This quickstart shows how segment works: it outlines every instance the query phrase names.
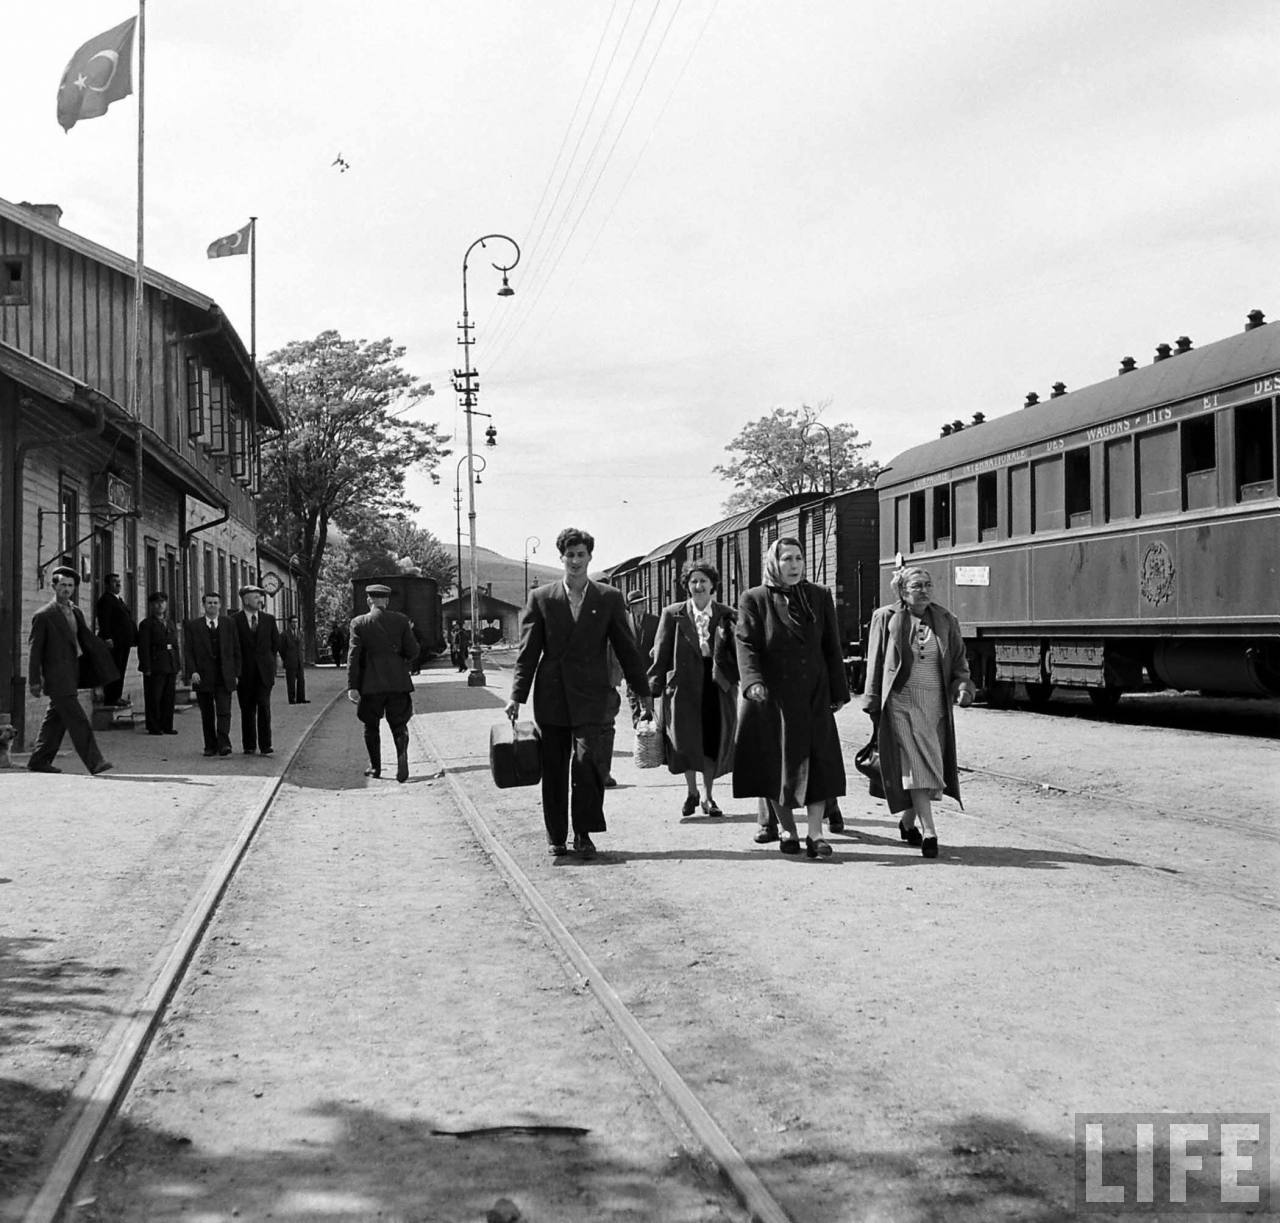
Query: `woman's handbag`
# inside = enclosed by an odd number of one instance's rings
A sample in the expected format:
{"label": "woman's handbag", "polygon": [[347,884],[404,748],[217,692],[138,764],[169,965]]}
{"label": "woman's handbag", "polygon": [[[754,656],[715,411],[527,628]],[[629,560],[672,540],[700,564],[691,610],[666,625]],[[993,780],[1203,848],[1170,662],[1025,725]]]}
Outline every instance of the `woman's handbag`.
{"label": "woman's handbag", "polygon": [[871,737],[865,746],[859,750],[854,759],[855,768],[868,779],[870,797],[878,799],[886,798],[881,771],[878,744],[878,727],[873,727]]}
{"label": "woman's handbag", "polygon": [[491,774],[495,785],[500,788],[530,786],[539,783],[542,775],[539,732],[533,722],[515,722],[505,719],[491,728],[489,745]]}
{"label": "woman's handbag", "polygon": [[663,735],[652,718],[644,718],[636,725],[635,732],[634,762],[637,768],[646,769],[660,767],[664,761]]}

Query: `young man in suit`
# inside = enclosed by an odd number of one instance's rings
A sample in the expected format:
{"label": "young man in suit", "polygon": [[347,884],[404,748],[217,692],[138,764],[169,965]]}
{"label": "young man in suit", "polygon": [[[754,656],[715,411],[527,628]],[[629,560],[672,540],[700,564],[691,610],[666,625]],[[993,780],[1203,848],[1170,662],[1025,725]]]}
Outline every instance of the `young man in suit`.
{"label": "young man in suit", "polygon": [[280,651],[279,631],[274,617],[260,609],[265,592],[257,585],[245,585],[238,590],[243,607],[230,618],[235,622],[241,652],[241,669],[237,689],[242,725],[242,746],[245,754],[253,754],[258,750],[265,756],[273,754],[270,697],[276,674],[276,658]]}
{"label": "young man in suit", "polygon": [[90,722],[79,701],[77,689],[114,681],[117,672],[105,643],[91,633],[82,613],[72,600],[80,579],[73,567],[57,567],[51,573],[54,599],[34,614],[32,618],[28,672],[30,693],[34,696],[48,695],[49,704],[27,766],[30,771],[40,773],[62,772],[53,762],[65,734],[69,734],[76,751],[91,774],[98,775],[112,768],[99,749]]}
{"label": "young man in suit", "polygon": [[202,600],[204,615],[184,622],[184,673],[196,693],[202,721],[205,756],[230,756],[231,695],[236,688],[241,666],[240,643],[235,626],[230,618],[221,614],[221,594],[206,591]]}
{"label": "young man in suit", "polygon": [[303,642],[299,627],[298,616],[289,616],[286,620],[286,626],[280,634],[280,654],[285,672],[287,700],[289,704],[309,703],[306,693],[303,651]]}
{"label": "young man in suit", "polygon": [[387,585],[375,584],[365,588],[369,612],[350,621],[347,699],[357,705],[357,715],[364,727],[364,736],[369,762],[364,776],[376,778],[381,776],[380,722],[385,717],[392,732],[397,758],[397,783],[408,781],[408,723],[413,713],[412,700],[413,683],[411,669],[418,658],[419,646],[410,621],[406,616],[389,610],[391,590]]}
{"label": "young man in suit", "polygon": [[157,590],[148,596],[148,614],[138,627],[137,640],[139,670],[143,675],[145,722],[147,732],[152,735],[177,734],[174,725],[176,676],[179,669],[178,640],[176,628],[167,615],[167,594]]}
{"label": "young man in suit", "polygon": [[98,636],[110,647],[119,678],[103,686],[103,704],[109,707],[116,707],[122,704],[124,677],[130,652],[135,642],[133,614],[121,597],[122,582],[119,573],[108,573],[105,579],[105,589],[97,601],[95,609]]}
{"label": "young man in suit", "polygon": [[588,578],[595,540],[588,532],[568,527],[556,539],[565,578],[532,590],[521,616],[521,637],[506,714],[514,722],[532,690],[534,715],[542,741],[542,804],[550,854],[565,855],[568,827],[572,823],[575,851],[590,859],[597,853],[590,834],[605,831],[603,792],[610,763],[604,758],[604,742],[611,718],[610,694],[617,695],[610,683],[610,645],[626,679],[638,691],[647,692],[646,667],[630,629],[621,591]]}

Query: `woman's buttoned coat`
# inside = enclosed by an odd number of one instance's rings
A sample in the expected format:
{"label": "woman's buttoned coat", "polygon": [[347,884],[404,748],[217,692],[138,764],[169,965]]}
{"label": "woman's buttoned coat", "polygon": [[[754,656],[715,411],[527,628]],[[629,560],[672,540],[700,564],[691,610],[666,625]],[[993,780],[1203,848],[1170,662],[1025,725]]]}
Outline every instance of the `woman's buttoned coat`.
{"label": "woman's buttoned coat", "polygon": [[845,704],[849,696],[832,595],[824,588],[804,581],[804,589],[815,616],[814,622],[797,624],[791,617],[786,596],[767,586],[752,587],[741,596],[736,637],[741,691],[745,694],[753,683],[762,683],[768,695],[766,701],[741,700],[733,764],[733,790],[735,797],[765,797],[787,809],[845,794],[845,770],[832,704]]}
{"label": "woman's buttoned coat", "polygon": [[667,766],[672,773],[704,770],[706,757],[715,762],[715,777],[723,776],[732,770],[734,740],[737,721],[736,702],[737,661],[732,633],[735,614],[729,606],[712,600],[709,630],[712,664],[712,680],[717,690],[720,713],[720,739],[718,745],[702,743],[702,706],[705,669],[697,629],[685,600],[664,608],[658,624],[649,672],[649,692],[658,702],[658,725],[665,738]]}
{"label": "woman's buttoned coat", "polygon": [[[864,710],[878,719],[878,748],[885,795],[892,814],[911,808],[910,794],[903,789],[899,749],[890,717],[884,715],[893,694],[901,690],[911,671],[913,654],[910,643],[911,614],[900,601],[875,610],[869,628],[866,687],[860,702]],[[952,702],[962,690],[973,691],[961,627],[955,616],[942,606],[930,603],[921,617],[938,637],[944,686],[950,699],[944,702],[946,713],[942,752],[944,767],[944,794],[961,803]]]}

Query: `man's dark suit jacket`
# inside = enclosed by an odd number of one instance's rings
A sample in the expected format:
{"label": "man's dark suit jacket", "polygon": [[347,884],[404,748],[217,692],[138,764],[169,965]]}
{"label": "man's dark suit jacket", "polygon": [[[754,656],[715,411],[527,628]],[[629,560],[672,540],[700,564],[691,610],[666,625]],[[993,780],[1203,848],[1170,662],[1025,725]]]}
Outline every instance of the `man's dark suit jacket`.
{"label": "man's dark suit jacket", "polygon": [[410,670],[419,656],[419,645],[410,620],[404,614],[374,607],[367,613],[352,620],[350,624],[347,687],[364,695],[411,692],[414,686]]}
{"label": "man's dark suit jacket", "polygon": [[137,634],[138,666],[141,673],[159,675],[176,674],[178,670],[178,639],[175,624],[166,617],[162,618],[148,616],[139,624]]}
{"label": "man's dark suit jacket", "polygon": [[196,688],[197,692],[212,692],[218,685],[229,690],[235,690],[241,667],[241,654],[238,634],[232,621],[228,616],[220,615],[217,624],[221,671],[214,675],[214,663],[205,617],[201,616],[184,622],[184,675],[189,678],[194,673],[200,674],[200,681]]}
{"label": "man's dark suit jacket", "polygon": [[630,624],[642,657],[647,664],[650,660],[656,637],[659,621],[659,617],[651,612],[645,611],[639,614],[629,611],[628,618]]}
{"label": "man's dark suit jacket", "polygon": [[534,720],[543,725],[568,726],[602,725],[611,722],[616,711],[608,706],[614,687],[610,682],[608,648],[611,644],[627,680],[638,692],[647,692],[646,665],[635,642],[621,592],[614,587],[589,580],[578,620],[573,619],[563,580],[534,589],[521,616],[521,639],[515,663],[511,699],[523,705],[532,690]]}
{"label": "man's dark suit jacket", "polygon": [[235,625],[239,640],[241,660],[241,679],[247,682],[251,680],[268,689],[274,685],[276,674],[276,658],[280,651],[280,639],[277,624],[274,617],[263,611],[257,612],[257,624],[256,631],[250,628],[248,612],[243,609],[232,614],[230,618]]}
{"label": "man's dark suit jacket", "polygon": [[[37,611],[32,618],[28,672],[29,684],[42,686],[43,694],[50,697],[73,695],[80,688],[88,688],[115,681],[120,674],[105,643],[90,630],[80,609],[72,604],[77,627],[74,635],[55,599]],[[79,659],[76,650],[77,639],[80,646]]]}
{"label": "man's dark suit jacket", "polygon": [[135,643],[135,628],[129,608],[119,596],[110,592],[104,592],[97,601],[95,610],[97,623],[98,635],[103,638],[114,642],[114,648],[121,650],[132,647]]}

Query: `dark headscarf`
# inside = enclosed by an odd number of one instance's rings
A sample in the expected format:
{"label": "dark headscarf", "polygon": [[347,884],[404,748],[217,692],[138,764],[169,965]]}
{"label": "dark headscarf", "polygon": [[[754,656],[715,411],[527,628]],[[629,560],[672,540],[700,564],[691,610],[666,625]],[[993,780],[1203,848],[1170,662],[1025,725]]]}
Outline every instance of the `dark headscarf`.
{"label": "dark headscarf", "polygon": [[775,541],[766,554],[764,572],[765,583],[770,590],[783,596],[792,631],[802,635],[804,625],[816,622],[816,616],[808,595],[808,584],[802,579],[791,586],[784,582],[779,559],[782,546],[801,547],[795,539],[783,537]]}

